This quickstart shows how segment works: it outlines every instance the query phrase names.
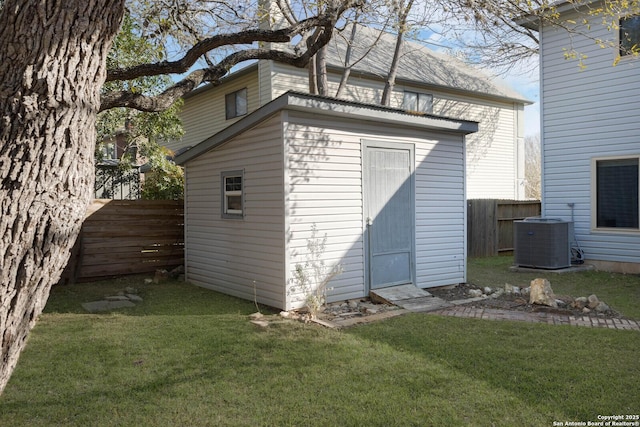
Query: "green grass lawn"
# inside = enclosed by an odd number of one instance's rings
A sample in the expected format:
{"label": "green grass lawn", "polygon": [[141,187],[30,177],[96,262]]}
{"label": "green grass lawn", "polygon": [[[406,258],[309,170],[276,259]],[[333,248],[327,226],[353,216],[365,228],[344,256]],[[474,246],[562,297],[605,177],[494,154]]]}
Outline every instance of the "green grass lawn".
{"label": "green grass lawn", "polygon": [[[550,426],[555,421],[597,421],[597,415],[640,413],[639,362],[640,332],[440,317],[435,315],[413,314],[340,331],[292,322],[273,323],[268,329],[258,329],[247,321],[247,315],[255,311],[254,304],[182,283],[143,284],[141,277],[98,283],[56,287],[9,384],[0,400],[0,426],[302,426],[307,425],[330,426],[460,426]],[[136,307],[99,315],[84,313],[79,303],[101,298],[127,286],[137,286],[144,301]],[[500,270],[497,260],[474,260],[469,267],[470,281],[488,280],[486,269]],[[625,281],[613,275],[618,290],[610,289],[611,297],[625,290],[629,310],[638,310],[638,290],[621,285]],[[574,280],[575,286],[597,286],[589,280]]]}

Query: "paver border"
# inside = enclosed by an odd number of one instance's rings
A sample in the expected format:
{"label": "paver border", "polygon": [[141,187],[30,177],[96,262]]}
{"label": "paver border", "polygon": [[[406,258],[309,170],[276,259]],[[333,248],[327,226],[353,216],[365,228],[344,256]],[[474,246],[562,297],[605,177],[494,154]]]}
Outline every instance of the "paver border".
{"label": "paver border", "polygon": [[466,318],[475,318],[489,320],[502,320],[517,321],[533,323],[543,323],[553,325],[565,325],[598,328],[605,328],[621,330],[633,330],[640,331],[640,322],[635,320],[627,319],[615,319],[586,316],[581,317],[548,313],[532,313],[498,309],[458,305],[439,309],[428,312],[428,314]]}

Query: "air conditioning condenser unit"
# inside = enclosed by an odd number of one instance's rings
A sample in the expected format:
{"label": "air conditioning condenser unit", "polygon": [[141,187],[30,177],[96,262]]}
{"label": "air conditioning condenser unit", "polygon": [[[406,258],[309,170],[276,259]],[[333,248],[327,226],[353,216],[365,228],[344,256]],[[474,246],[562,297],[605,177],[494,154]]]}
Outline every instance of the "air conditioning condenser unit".
{"label": "air conditioning condenser unit", "polygon": [[567,268],[571,266],[571,244],[573,237],[573,222],[550,218],[528,218],[521,221],[514,221],[514,259],[516,266],[547,269],[556,269]]}

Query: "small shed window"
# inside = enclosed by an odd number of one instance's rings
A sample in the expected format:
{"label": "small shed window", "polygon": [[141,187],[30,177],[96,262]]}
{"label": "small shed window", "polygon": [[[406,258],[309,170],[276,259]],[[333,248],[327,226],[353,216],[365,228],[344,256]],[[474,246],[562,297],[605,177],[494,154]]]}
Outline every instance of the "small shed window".
{"label": "small shed window", "polygon": [[243,171],[230,171],[222,173],[221,179],[222,183],[222,218],[242,218],[244,209],[244,175]]}
{"label": "small shed window", "polygon": [[402,107],[404,110],[417,112],[428,113],[433,113],[433,96],[429,94],[413,92],[405,91],[403,97],[403,102]]}
{"label": "small shed window", "polygon": [[230,119],[248,114],[248,105],[247,90],[248,89],[244,88],[239,90],[225,95],[225,99],[226,119]]}
{"label": "small shed window", "polygon": [[620,45],[619,52],[620,56],[635,55],[640,52],[640,15],[632,15],[620,19],[619,31]]}

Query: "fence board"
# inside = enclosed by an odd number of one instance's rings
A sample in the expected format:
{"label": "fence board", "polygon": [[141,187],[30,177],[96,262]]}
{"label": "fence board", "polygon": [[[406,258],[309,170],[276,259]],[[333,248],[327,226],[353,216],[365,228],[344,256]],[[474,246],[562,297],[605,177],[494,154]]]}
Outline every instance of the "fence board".
{"label": "fence board", "polygon": [[70,261],[62,277],[61,282],[87,281],[105,277],[152,272],[159,268],[171,268],[184,263],[184,218],[182,201],[112,200],[99,199],[94,201],[88,209],[81,233],[74,247]]}
{"label": "fence board", "polygon": [[541,211],[540,201],[525,201],[482,199],[472,199],[467,201],[467,218],[468,256],[472,257],[485,256],[493,256],[513,250],[513,221],[520,220],[528,217],[539,216]]}

